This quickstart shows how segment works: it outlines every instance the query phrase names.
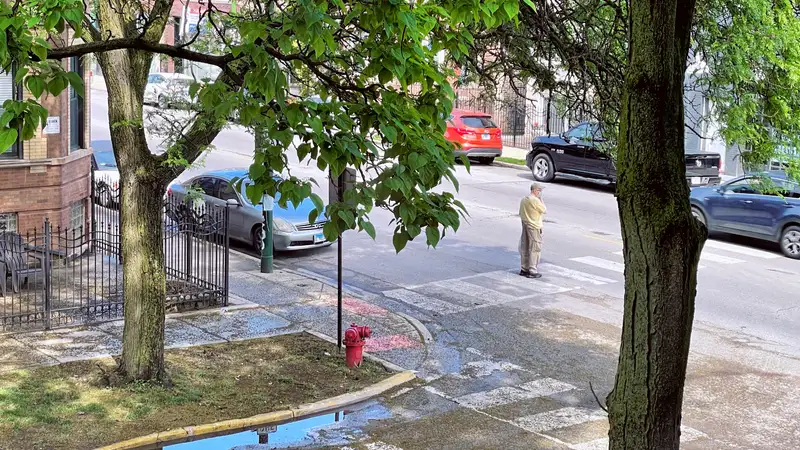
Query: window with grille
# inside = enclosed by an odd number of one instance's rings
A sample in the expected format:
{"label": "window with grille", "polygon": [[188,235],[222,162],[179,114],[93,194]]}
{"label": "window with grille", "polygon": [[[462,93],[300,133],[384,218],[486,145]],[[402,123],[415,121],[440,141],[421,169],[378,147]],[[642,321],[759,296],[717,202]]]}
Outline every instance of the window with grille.
{"label": "window with grille", "polygon": [[83,201],[80,201],[73,204],[70,208],[70,229],[74,231],[77,236],[83,233],[83,228],[85,225],[85,207]]}
{"label": "window with grille", "polygon": [[17,219],[17,213],[0,213],[0,232],[18,232]]}

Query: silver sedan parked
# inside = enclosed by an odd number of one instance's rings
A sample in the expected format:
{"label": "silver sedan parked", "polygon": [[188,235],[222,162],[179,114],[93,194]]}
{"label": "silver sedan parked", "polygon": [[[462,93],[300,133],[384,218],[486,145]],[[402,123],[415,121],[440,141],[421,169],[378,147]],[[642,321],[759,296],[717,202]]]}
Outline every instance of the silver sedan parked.
{"label": "silver sedan parked", "polygon": [[[208,172],[190,179],[185,182],[171,185],[168,193],[178,202],[184,201],[190,187],[201,190],[206,204],[223,207],[227,204],[231,204],[229,230],[231,239],[250,243],[257,249],[262,248],[262,227],[264,218],[262,205],[253,205],[246,196],[242,195],[234,189],[233,181],[237,179],[248,180],[248,169],[232,169]],[[275,202],[273,213],[273,246],[276,251],[290,251],[310,249],[331,245],[324,237],[322,230],[325,221],[322,217],[313,224],[308,222],[308,217],[315,204],[309,199],[307,199],[296,208],[290,203],[283,209]]]}

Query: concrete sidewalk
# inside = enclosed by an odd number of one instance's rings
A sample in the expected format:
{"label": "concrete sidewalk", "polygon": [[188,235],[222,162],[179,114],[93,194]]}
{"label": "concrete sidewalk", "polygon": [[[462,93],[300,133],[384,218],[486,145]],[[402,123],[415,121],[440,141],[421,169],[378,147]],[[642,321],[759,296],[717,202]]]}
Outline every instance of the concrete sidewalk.
{"label": "concrete sidewalk", "polygon": [[[289,270],[277,270],[271,274],[261,274],[258,270],[258,261],[254,258],[231,251],[230,298],[229,307],[194,311],[166,315],[166,348],[176,348],[257,338],[306,331],[336,339],[337,307],[337,295],[335,287]],[[94,325],[23,333],[0,337],[0,372],[30,367],[116,355],[120,353],[123,325],[121,320]],[[421,365],[427,355],[424,338],[425,332],[402,316],[347,294],[344,299],[343,323],[345,329],[352,323],[371,326],[374,334],[365,347],[367,352],[401,368],[414,369]]]}

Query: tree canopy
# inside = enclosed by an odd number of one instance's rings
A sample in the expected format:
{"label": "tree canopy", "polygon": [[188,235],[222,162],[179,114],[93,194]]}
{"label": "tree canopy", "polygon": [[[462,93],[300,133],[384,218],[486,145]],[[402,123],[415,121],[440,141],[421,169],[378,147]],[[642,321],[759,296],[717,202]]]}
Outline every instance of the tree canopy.
{"label": "tree canopy", "polygon": [[[717,121],[721,136],[727,144],[741,147],[744,166],[755,167],[765,164],[772,158],[783,160],[790,175],[800,180],[797,155],[800,90],[798,72],[800,65],[800,18],[794,5],[787,1],[777,3],[765,0],[702,0],[697,3],[693,24],[687,74],[687,89],[699,91],[714,104],[711,110],[702,112],[706,121]],[[495,80],[510,77],[511,84],[520,87],[530,80],[541,91],[550,90],[566,98],[566,108],[585,111],[595,119],[605,123],[608,133],[613,137],[617,130],[628,50],[628,3],[620,0],[531,0],[519,11],[520,26],[506,24],[493,30],[476,33],[476,45],[464,63],[485,80]],[[696,128],[686,131],[710,139]]]}
{"label": "tree canopy", "polygon": [[[321,170],[329,170],[335,176],[350,165],[363,175],[344,203],[331,206],[324,234],[330,239],[347,229],[359,229],[375,235],[368,214],[375,206],[392,210],[398,225],[393,240],[398,251],[427,228],[426,241],[434,246],[447,229],[458,227],[460,205],[451,194],[430,192],[446,177],[456,184],[452,146],[444,138],[445,118],[452,105],[453,92],[448,83],[449,70],[435,62],[440,51],[460,58],[473,40],[470,27],[488,28],[514,20],[519,7],[516,1],[451,0],[434,2],[256,1],[247,3],[235,13],[220,12],[211,2],[205,16],[214,46],[200,46],[200,40],[172,45],[159,43],[173,0],[132,2],[100,0],[93,11],[84,11],[84,2],[71,0],[44,0],[0,5],[1,67],[7,70],[15,66],[17,77],[37,99],[46,94],[58,95],[69,84],[81,91],[80,76],[64,70],[57,61],[73,56],[123,51],[148,59],[157,54],[215,65],[222,70],[220,77],[209,83],[195,83],[190,90],[201,110],[160,159],[162,165],[190,163],[207,144],[190,148],[199,131],[222,127],[235,114],[243,125],[266,134],[265,145],[256,149],[247,194],[253,200],[280,192],[280,202],[298,202],[311,195],[318,207],[313,216],[324,214],[322,201],[312,194],[312,185],[293,177],[279,185],[270,173],[286,169],[286,150],[294,149],[301,160],[314,159]],[[8,100],[0,125],[0,143],[5,150],[17,139],[30,139],[47,115],[37,100]],[[319,103],[292,96],[287,77],[303,81],[326,101]],[[140,118],[132,117],[130,122],[111,125],[141,126]],[[172,176],[182,169],[172,168]]]}

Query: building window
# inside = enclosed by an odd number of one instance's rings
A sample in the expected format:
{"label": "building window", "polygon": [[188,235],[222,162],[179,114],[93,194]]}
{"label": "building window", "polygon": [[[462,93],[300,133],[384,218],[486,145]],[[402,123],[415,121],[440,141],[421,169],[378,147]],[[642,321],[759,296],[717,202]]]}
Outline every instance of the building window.
{"label": "building window", "polygon": [[[20,86],[14,84],[14,73],[8,73],[0,71],[0,116],[3,111],[2,105],[7,100],[14,100],[19,98],[19,90]],[[0,153],[0,159],[19,159],[21,156],[21,146],[19,138],[11,147],[4,152]]]}
{"label": "building window", "polygon": [[[74,151],[86,147],[84,141],[85,128],[84,107],[85,103],[84,96],[79,93],[70,87],[69,91],[70,97],[70,113],[69,117],[70,129],[70,151]],[[72,57],[70,60],[70,70],[78,74],[84,80],[83,65],[80,57]]]}
{"label": "building window", "polygon": [[18,232],[18,221],[16,213],[0,213],[0,232]]}
{"label": "building window", "polygon": [[76,233],[76,235],[81,235],[83,232],[83,228],[85,225],[85,206],[83,201],[78,201],[80,202],[73,203],[70,208],[70,229]]}

